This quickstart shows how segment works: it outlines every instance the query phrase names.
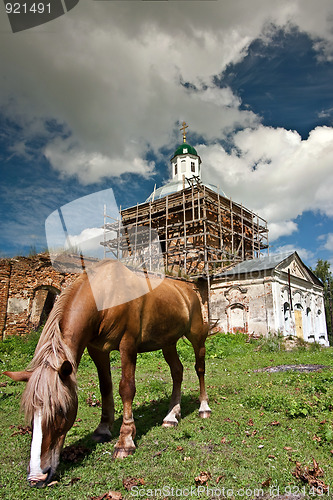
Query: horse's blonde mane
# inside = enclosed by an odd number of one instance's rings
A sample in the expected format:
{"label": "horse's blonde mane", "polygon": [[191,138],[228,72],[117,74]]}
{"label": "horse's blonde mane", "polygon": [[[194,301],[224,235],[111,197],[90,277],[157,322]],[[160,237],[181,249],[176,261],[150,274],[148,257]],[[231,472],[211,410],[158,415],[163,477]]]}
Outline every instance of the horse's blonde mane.
{"label": "horse's blonde mane", "polygon": [[[73,354],[63,340],[60,325],[64,310],[74,292],[81,283],[83,278],[80,277],[62,293],[54,306],[44,327],[37,345],[33,359],[28,367],[28,371],[32,372],[22,397],[22,407],[24,410],[27,421],[31,422],[37,409],[42,409],[43,420],[47,425],[52,423],[57,414],[61,414],[66,415],[68,410],[75,402],[77,397],[76,392],[76,363]],[[71,375],[67,377],[65,383],[60,377],[58,371],[64,360],[68,360],[72,365],[74,369]]]}

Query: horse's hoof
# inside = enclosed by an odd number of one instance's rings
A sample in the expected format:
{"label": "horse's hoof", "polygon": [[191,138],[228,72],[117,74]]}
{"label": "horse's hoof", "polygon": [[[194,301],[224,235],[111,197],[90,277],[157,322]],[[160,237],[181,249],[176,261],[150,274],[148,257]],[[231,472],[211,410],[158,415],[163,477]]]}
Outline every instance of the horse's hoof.
{"label": "horse's hoof", "polygon": [[199,417],[202,418],[209,418],[211,414],[211,411],[206,410],[204,411],[199,411]]}
{"label": "horse's hoof", "polygon": [[109,442],[111,439],[111,434],[93,433],[92,438],[92,440],[96,442],[97,443],[102,443]]}
{"label": "horse's hoof", "polygon": [[115,448],[112,458],[115,459],[122,459],[134,454],[135,450],[135,448]]}
{"label": "horse's hoof", "polygon": [[178,425],[178,422],[174,420],[170,421],[164,421],[163,420],[162,427],[166,428],[175,427]]}

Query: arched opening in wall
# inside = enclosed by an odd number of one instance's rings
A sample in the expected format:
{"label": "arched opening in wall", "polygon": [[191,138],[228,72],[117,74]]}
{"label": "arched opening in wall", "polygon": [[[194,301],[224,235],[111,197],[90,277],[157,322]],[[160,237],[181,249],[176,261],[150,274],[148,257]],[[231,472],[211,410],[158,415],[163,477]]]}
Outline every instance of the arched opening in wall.
{"label": "arched opening in wall", "polygon": [[60,292],[61,291],[56,288],[52,286],[44,285],[35,289],[35,290],[30,317],[30,321],[34,329],[37,330],[41,325],[45,323],[52,309],[56,299]]}
{"label": "arched opening in wall", "polygon": [[303,330],[303,323],[302,316],[303,308],[301,304],[300,303],[296,303],[294,307],[295,326],[296,334],[300,339],[304,339]]}
{"label": "arched opening in wall", "polygon": [[326,331],[325,318],[321,309],[319,309],[317,310],[316,319],[316,329],[318,337],[319,342],[324,341],[326,340],[325,329]]}
{"label": "arched opening in wall", "polygon": [[313,342],[315,341],[315,337],[312,326],[312,320],[311,309],[312,308],[308,307],[306,309],[306,329],[305,327],[306,332],[307,340]]}
{"label": "arched opening in wall", "polygon": [[289,335],[291,334],[290,325],[290,304],[287,302],[285,302],[283,306],[284,316],[284,333],[285,335]]}
{"label": "arched opening in wall", "polygon": [[248,327],[246,319],[246,310],[243,304],[238,303],[230,306],[228,310],[228,327],[229,332],[234,333],[240,332],[243,333],[248,333]]}

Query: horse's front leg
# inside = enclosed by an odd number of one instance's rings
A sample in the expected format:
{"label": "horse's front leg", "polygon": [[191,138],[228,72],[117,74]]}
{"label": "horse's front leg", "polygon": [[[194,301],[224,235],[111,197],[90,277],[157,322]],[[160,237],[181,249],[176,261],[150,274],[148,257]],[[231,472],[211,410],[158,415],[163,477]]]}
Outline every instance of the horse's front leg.
{"label": "horse's front leg", "polygon": [[119,349],[121,357],[122,377],[119,386],[119,391],[123,404],[123,421],[121,426],[119,439],[115,447],[113,458],[123,458],[134,453],[135,449],[134,438],[135,438],[136,430],[132,410],[132,405],[136,390],[135,385],[135,372],[137,352],[131,341],[123,337]]}
{"label": "horse's front leg", "polygon": [[97,442],[105,442],[111,440],[111,432],[114,421],[114,404],[112,384],[109,353],[100,350],[90,345],[88,347],[88,351],[96,366],[98,373],[101,396],[102,396],[102,414],[100,423],[94,432],[92,438]]}

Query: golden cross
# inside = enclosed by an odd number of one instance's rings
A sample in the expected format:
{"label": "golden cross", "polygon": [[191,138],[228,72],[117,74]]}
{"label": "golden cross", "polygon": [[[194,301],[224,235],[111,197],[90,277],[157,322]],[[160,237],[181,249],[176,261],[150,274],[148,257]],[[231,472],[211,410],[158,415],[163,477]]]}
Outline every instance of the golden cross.
{"label": "golden cross", "polygon": [[185,144],[186,140],[186,129],[188,128],[188,124],[187,126],[185,120],[182,124],[182,128],[181,126],[180,131],[184,132],[183,133],[183,141]]}

